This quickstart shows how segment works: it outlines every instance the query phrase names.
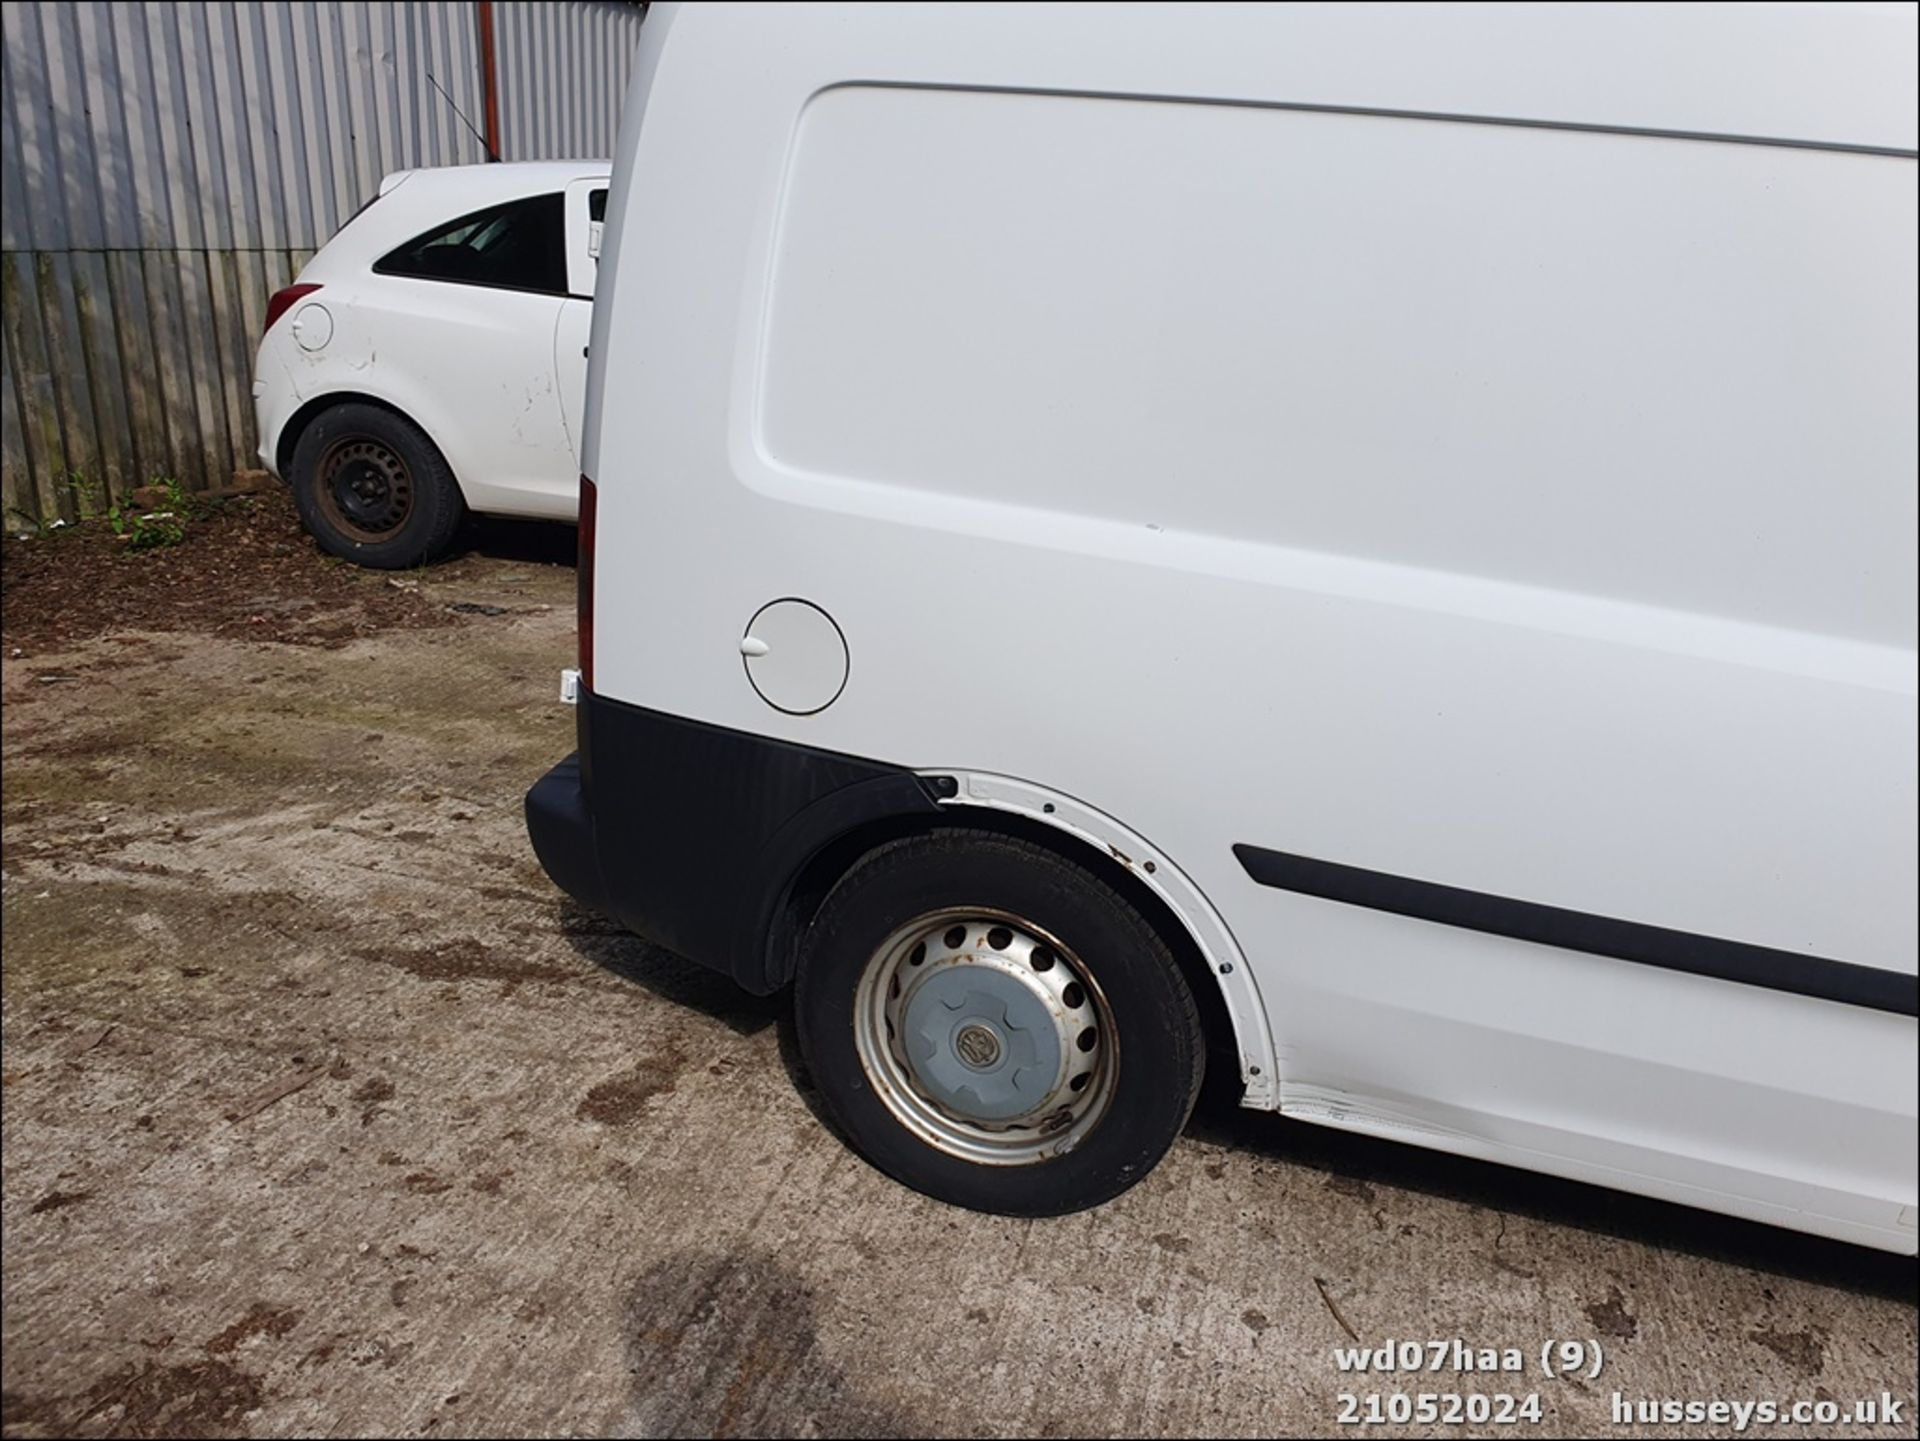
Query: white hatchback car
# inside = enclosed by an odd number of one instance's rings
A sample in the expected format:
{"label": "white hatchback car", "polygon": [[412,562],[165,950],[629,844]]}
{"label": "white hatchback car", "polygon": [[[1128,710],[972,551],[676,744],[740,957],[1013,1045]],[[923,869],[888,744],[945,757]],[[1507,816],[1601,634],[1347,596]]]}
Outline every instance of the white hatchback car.
{"label": "white hatchback car", "polygon": [[253,389],[263,464],[290,484],[304,523],[327,550],[363,565],[396,569],[431,560],[448,546],[465,511],[570,520],[576,516],[579,436],[597,252],[610,165],[590,160],[482,165],[397,172],[269,304]]}

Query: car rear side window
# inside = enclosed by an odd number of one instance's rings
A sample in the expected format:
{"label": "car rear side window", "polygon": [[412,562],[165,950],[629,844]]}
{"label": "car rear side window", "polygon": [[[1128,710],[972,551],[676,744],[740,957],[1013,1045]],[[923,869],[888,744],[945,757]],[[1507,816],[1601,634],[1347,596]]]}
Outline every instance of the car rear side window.
{"label": "car rear side window", "polygon": [[563,195],[555,193],[514,201],[469,214],[408,241],[380,259],[374,266],[375,273],[559,295],[567,293]]}

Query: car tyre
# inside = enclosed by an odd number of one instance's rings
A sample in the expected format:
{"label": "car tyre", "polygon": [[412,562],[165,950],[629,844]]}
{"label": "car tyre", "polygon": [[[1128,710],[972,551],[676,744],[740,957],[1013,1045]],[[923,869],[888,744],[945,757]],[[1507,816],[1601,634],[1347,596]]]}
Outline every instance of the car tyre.
{"label": "car tyre", "polygon": [[924,1194],[973,1210],[1023,1216],[1056,1215],[1099,1205],[1140,1181],[1183,1130],[1203,1080],[1205,1046],[1194,997],[1165,941],[1147,920],[1098,876],[1043,846],[985,831],[948,830],[888,843],[859,859],[830,893],[803,939],[795,989],[795,1014],[802,1055],[831,1115],[855,1148],[880,1170]]}
{"label": "car tyre", "polygon": [[395,412],[370,404],[350,401],[320,412],[303,431],[294,450],[289,479],[301,521],[324,550],[362,566],[400,570],[436,560],[448,550],[467,510],[458,483],[440,451],[417,425]]}

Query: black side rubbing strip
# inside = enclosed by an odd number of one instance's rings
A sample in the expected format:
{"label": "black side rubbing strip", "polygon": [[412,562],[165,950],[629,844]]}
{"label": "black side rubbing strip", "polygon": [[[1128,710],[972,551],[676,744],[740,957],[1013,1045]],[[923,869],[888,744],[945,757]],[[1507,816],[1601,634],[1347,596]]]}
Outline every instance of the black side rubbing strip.
{"label": "black side rubbing strip", "polygon": [[1907,1016],[1920,1015],[1920,978],[1884,969],[1626,921],[1427,882],[1236,843],[1233,852],[1251,878],[1262,885],[1431,922],[1637,963]]}

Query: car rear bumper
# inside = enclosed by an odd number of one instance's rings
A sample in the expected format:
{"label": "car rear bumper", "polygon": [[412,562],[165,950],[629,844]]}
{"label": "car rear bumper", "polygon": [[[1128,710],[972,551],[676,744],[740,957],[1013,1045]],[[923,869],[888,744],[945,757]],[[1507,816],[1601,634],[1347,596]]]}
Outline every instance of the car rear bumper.
{"label": "car rear bumper", "polygon": [[263,467],[278,478],[285,480],[280,461],[281,438],[287,424],[297,412],[302,402],[290,370],[281,351],[284,341],[271,331],[262,341],[256,355],[254,378],[251,390],[258,444],[257,455]]}

